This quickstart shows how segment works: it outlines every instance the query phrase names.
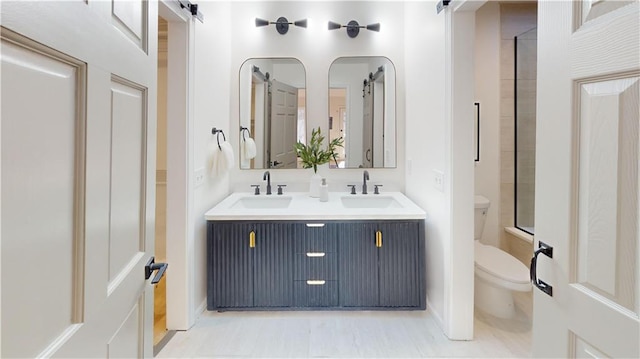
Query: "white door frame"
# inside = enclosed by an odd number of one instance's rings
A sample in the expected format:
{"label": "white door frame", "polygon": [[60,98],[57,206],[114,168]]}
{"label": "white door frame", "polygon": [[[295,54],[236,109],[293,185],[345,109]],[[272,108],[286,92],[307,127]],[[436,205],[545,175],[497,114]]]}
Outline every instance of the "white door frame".
{"label": "white door frame", "polygon": [[177,1],[160,0],[158,12],[168,23],[167,78],[167,213],[166,228],[167,262],[169,266],[167,271],[166,296],[167,330],[188,330],[195,322],[194,294],[195,290],[194,278],[193,227],[194,188],[193,183],[193,128],[194,118],[193,114],[194,30],[194,21],[185,9],[181,9]]}
{"label": "white door frame", "polygon": [[474,172],[472,140],[473,134],[474,102],[474,69],[475,13],[486,1],[461,0],[453,2],[441,15],[446,16],[446,90],[445,88],[447,138],[446,142],[447,148],[445,161],[449,167],[445,173],[445,191],[450,193],[449,211],[451,220],[449,229],[450,237],[449,246],[444,248],[445,261],[444,268],[444,307],[443,329],[448,338],[454,340],[472,340],[474,321],[474,272],[473,219]]}

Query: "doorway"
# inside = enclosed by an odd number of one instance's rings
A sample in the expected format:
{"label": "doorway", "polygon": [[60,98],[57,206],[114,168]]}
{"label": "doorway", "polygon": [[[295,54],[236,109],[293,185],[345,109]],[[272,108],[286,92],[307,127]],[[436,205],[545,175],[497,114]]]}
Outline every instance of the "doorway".
{"label": "doorway", "polygon": [[183,311],[184,303],[189,302],[190,290],[184,290],[183,285],[188,282],[189,266],[181,255],[186,249],[186,243],[184,239],[188,237],[188,228],[186,219],[191,205],[188,194],[188,144],[189,128],[192,120],[190,111],[191,99],[188,89],[191,80],[192,36],[193,21],[188,12],[181,8],[177,2],[161,1],[158,6],[158,53],[157,74],[157,109],[156,186],[157,198],[155,210],[156,221],[155,226],[156,237],[154,254],[157,262],[161,261],[169,264],[165,278],[154,289],[154,353],[158,352],[171,338],[176,330],[183,330],[189,327],[190,318],[188,312]]}
{"label": "doorway", "polygon": [[[166,159],[167,151],[167,78],[168,22],[160,16],[158,22],[158,35],[157,100],[157,137],[156,160],[156,178],[155,239],[155,257],[157,262],[167,262],[166,253],[166,225],[167,163]],[[154,288],[154,321],[153,342],[155,348],[167,334],[166,315],[166,279],[163,278]]]}

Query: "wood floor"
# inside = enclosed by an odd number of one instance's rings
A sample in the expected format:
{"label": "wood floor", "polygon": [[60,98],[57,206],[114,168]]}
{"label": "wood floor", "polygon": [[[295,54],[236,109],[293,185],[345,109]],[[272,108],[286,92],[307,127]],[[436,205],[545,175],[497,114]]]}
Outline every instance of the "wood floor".
{"label": "wood floor", "polygon": [[429,311],[368,311],[286,312],[204,312],[191,330],[183,332],[178,332],[156,357],[161,358],[207,357],[224,358],[279,358],[283,357],[308,358],[335,358],[339,357],[368,358],[489,357],[504,357],[513,358],[530,357],[531,333],[531,292],[516,295],[517,317],[511,320],[504,320],[476,311],[474,327],[475,337],[474,341],[450,341],[444,335]]}
{"label": "wood floor", "polygon": [[163,339],[167,332],[166,325],[166,280],[163,278],[156,286],[154,289],[154,339],[153,344],[156,345]]}

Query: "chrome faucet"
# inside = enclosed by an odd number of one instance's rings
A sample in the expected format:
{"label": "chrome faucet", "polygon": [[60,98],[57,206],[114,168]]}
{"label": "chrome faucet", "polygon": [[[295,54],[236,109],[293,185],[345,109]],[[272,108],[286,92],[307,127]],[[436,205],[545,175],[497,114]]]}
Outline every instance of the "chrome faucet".
{"label": "chrome faucet", "polygon": [[266,180],[267,182],[266,193],[267,195],[271,195],[272,194],[271,189],[270,177],[270,173],[269,171],[265,171],[263,175],[263,180]]}
{"label": "chrome faucet", "polygon": [[367,180],[369,180],[369,174],[367,170],[364,170],[363,175],[363,179],[362,194],[367,194]]}

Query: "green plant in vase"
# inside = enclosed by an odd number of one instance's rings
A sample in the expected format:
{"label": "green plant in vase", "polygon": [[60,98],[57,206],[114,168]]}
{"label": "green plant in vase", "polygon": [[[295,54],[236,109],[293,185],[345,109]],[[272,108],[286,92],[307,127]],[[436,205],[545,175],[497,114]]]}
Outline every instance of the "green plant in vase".
{"label": "green plant in vase", "polygon": [[310,140],[307,145],[298,141],[295,145],[296,154],[301,160],[303,168],[313,168],[315,174],[317,171],[317,166],[328,163],[333,159],[337,163],[337,153],[336,151],[337,147],[343,147],[344,139],[341,137],[331,140],[326,148],[322,148],[322,144],[325,138],[322,134],[320,127],[312,129],[312,135]]}
{"label": "green plant in vase", "polygon": [[296,154],[301,160],[303,168],[313,168],[314,172],[310,180],[309,195],[312,197],[319,197],[321,178],[319,174],[317,174],[318,166],[329,162],[333,159],[337,163],[337,154],[336,149],[343,146],[343,138],[341,137],[335,139],[329,142],[328,146],[325,148],[321,147],[325,138],[322,134],[320,127],[312,129],[312,135],[307,145],[297,141],[295,145]]}

